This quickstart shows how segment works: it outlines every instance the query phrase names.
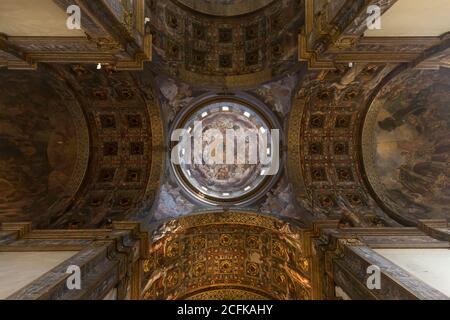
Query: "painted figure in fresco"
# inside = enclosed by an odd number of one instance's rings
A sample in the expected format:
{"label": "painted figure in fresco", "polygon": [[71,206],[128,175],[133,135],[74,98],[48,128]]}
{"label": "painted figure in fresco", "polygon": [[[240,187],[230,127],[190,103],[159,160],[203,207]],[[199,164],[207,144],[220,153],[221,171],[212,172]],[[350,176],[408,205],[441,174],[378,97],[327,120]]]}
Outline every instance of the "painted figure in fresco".
{"label": "painted figure in fresco", "polygon": [[420,89],[408,87],[406,91],[393,88],[390,94],[395,93],[397,97],[392,100],[386,99],[384,106],[382,116],[378,118],[378,145],[377,149],[379,160],[378,166],[381,179],[388,190],[387,195],[392,201],[397,210],[406,212],[416,219],[424,219],[431,216],[444,218],[450,216],[450,173],[449,166],[450,144],[450,98],[448,94],[450,90],[450,82],[448,78],[448,71],[442,71],[447,76],[413,82],[418,86],[426,86]]}
{"label": "painted figure in fresco", "polygon": [[426,95],[428,90],[424,90],[419,94],[419,98],[406,108],[401,109],[397,111],[390,117],[378,122],[379,126],[382,130],[390,131],[390,132],[401,126],[405,124],[407,116],[411,114],[415,117],[418,117],[425,112],[427,107],[426,104]]}

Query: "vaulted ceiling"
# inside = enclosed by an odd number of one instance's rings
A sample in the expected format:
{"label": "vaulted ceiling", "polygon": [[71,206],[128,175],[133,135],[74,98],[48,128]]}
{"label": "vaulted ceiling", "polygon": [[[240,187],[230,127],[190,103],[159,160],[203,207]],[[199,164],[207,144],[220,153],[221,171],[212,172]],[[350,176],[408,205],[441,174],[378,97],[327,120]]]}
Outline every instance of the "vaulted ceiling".
{"label": "vaulted ceiling", "polygon": [[[396,20],[405,1],[309,1],[187,1],[143,1],[134,9],[121,3],[116,12],[106,5],[77,0],[89,22],[73,39],[66,38],[67,29],[58,33],[58,15],[36,35],[30,26],[43,22],[44,15],[32,24],[2,20],[0,24],[0,93],[0,221],[32,220],[38,227],[79,228],[105,226],[116,220],[132,219],[142,221],[147,228],[155,228],[165,221],[211,209],[192,200],[169,170],[169,137],[177,116],[193,107],[205,95],[228,97],[245,96],[255,105],[264,104],[277,120],[283,141],[281,170],[276,182],[262,198],[248,206],[233,208],[275,216],[303,226],[316,219],[337,219],[344,225],[357,227],[411,225],[421,219],[449,217],[448,198],[448,114],[444,107],[449,95],[447,87],[450,39],[445,26],[431,24],[426,34],[391,32],[409,24],[409,19]],[[367,32],[365,8],[370,4],[379,4],[386,19],[383,32]],[[65,0],[45,3],[64,16]],[[1,2],[15,13],[17,2]],[[136,20],[128,21],[130,11]],[[144,17],[150,18],[144,29]],[[442,7],[428,7],[433,12]]]}

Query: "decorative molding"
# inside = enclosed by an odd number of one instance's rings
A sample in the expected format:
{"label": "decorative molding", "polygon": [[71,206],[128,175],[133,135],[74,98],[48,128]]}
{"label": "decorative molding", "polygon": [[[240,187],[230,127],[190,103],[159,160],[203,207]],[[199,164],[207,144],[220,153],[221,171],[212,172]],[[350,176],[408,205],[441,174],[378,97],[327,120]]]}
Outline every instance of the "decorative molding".
{"label": "decorative molding", "polygon": [[30,222],[26,222],[10,223],[4,222],[0,224],[0,230],[3,231],[16,231],[17,233],[17,239],[20,239],[27,235],[31,232],[32,228],[32,223]]}
{"label": "decorative molding", "polygon": [[418,227],[418,228],[424,232],[428,235],[438,240],[444,241],[448,241],[450,244],[450,225],[448,221],[449,220],[442,219],[440,220],[419,220]]}
{"label": "decorative molding", "polygon": [[[435,240],[416,228],[332,228],[337,222],[329,221],[318,221],[314,226],[311,236],[311,251],[313,252],[312,281],[316,299],[336,299],[334,287],[341,286],[352,299],[375,299],[379,300],[418,299],[449,299],[444,295],[378,254],[372,248],[410,248],[414,247],[421,248],[450,248],[449,243]],[[381,269],[382,285],[380,290],[369,290],[366,285],[367,275],[367,268],[371,265],[378,265]],[[376,238],[382,241],[383,245],[379,246]],[[417,246],[410,246],[415,242]],[[405,247],[405,243],[411,245]],[[401,241],[402,237],[406,242]],[[437,242],[441,246],[436,246]]]}
{"label": "decorative molding", "polygon": [[[319,2],[314,0],[305,0],[306,21],[305,26],[298,35],[299,61],[307,61],[310,69],[336,69],[336,63],[400,63],[411,62],[421,56],[423,52],[442,43],[445,39],[445,35],[438,37],[364,37],[364,33],[367,29],[367,6],[376,5],[380,6],[382,14],[395,4],[397,0],[347,0],[338,7],[327,3],[321,8],[316,7]],[[435,68],[439,67],[439,61],[431,61],[427,64],[418,65],[419,68]]]}
{"label": "decorative molding", "polygon": [[[152,53],[152,34],[145,34],[144,22],[145,10],[145,0],[134,0],[134,7],[123,7],[124,0],[101,0],[97,1],[81,0],[53,0],[65,13],[67,6],[75,4],[81,8],[82,18],[82,27],[86,37],[8,37],[4,35],[0,40],[0,65],[5,65],[10,69],[16,69],[20,70],[27,69],[35,70],[39,63],[90,63],[94,64],[101,63],[114,66],[118,70],[142,70],[144,61],[151,61]],[[113,8],[121,8],[117,13]],[[3,51],[10,55],[1,54]]]}
{"label": "decorative molding", "polygon": [[[29,242],[18,239],[5,245],[0,246],[0,251],[6,252],[39,251],[80,251],[75,255],[8,297],[8,299],[19,300],[57,300],[102,299],[112,288],[119,288],[118,299],[126,299],[128,292],[135,293],[128,298],[139,299],[141,280],[141,273],[137,271],[141,268],[142,264],[148,253],[148,234],[141,231],[138,223],[128,222],[113,222],[113,229],[83,230],[31,230],[31,223],[3,223],[0,227],[0,231],[20,229],[24,228],[28,231],[26,235],[28,241],[33,239],[35,246],[30,246]],[[80,266],[83,286],[81,290],[69,290],[66,285],[66,281],[69,276],[66,272],[69,265],[75,265]],[[69,240],[72,244],[68,247]]]}

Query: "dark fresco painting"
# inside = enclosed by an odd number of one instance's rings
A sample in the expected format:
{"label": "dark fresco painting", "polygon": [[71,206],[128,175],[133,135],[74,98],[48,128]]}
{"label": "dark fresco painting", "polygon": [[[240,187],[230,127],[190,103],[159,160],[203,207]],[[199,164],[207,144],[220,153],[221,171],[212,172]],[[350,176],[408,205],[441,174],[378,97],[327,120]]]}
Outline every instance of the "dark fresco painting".
{"label": "dark fresco painting", "polygon": [[450,172],[449,168],[450,148],[450,69],[442,69],[438,71],[410,71],[386,87],[375,101],[373,107],[377,112],[373,129],[374,154],[370,160],[375,172],[371,172],[375,191],[393,211],[412,221],[430,218],[450,218]]}
{"label": "dark fresco painting", "polygon": [[51,215],[64,209],[64,197],[66,188],[73,173],[77,155],[75,127],[71,115],[66,107],[67,103],[62,95],[55,89],[57,81],[47,74],[39,72],[19,72],[1,72],[0,77],[0,222],[17,221],[32,221],[38,226],[47,224]]}

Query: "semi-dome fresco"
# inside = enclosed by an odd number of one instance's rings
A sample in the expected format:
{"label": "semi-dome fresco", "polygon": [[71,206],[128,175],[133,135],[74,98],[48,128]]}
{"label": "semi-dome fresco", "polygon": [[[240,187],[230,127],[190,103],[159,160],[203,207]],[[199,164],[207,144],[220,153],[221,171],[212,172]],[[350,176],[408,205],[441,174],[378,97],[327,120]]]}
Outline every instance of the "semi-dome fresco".
{"label": "semi-dome fresco", "polygon": [[55,75],[38,72],[27,74],[23,72],[4,72],[0,73],[0,151],[0,216],[3,221],[32,221],[39,227],[57,220],[72,199],[81,183],[88,159],[88,133],[82,110],[68,88]]}
{"label": "semi-dome fresco", "polygon": [[375,192],[390,210],[405,219],[411,221],[430,218],[450,218],[450,173],[449,169],[450,147],[450,69],[443,69],[439,71],[409,71],[401,75],[382,89],[371,106],[365,123],[363,145],[365,165],[369,180]]}

